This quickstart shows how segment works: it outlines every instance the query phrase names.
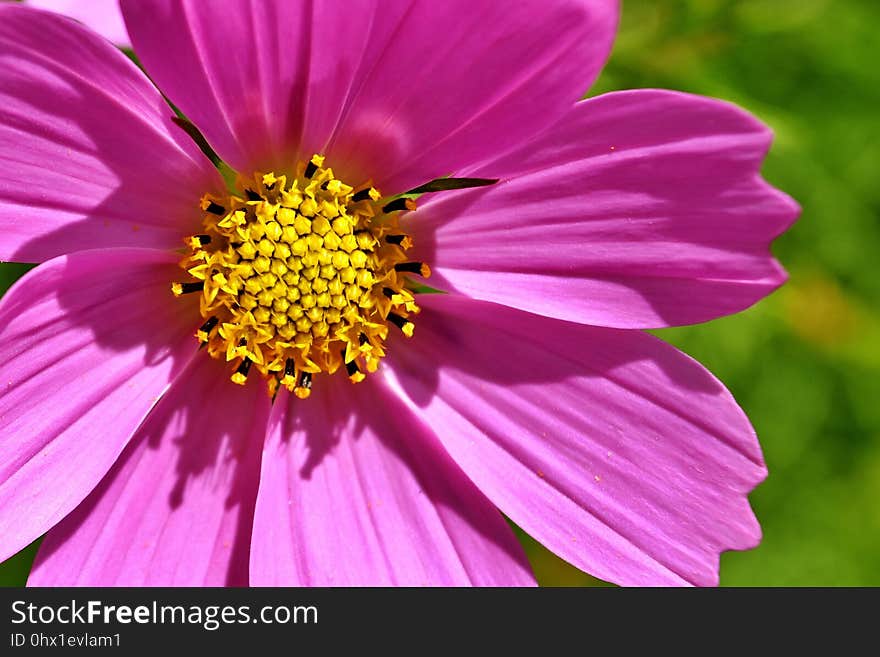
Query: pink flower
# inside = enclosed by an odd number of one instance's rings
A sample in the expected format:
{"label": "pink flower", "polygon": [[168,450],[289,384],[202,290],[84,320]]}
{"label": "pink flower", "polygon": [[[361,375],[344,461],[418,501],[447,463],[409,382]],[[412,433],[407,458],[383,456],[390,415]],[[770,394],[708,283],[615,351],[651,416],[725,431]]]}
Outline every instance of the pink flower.
{"label": "pink flower", "polygon": [[[0,558],[6,558],[46,532],[30,579],[31,584],[262,585],[460,584],[521,585],[533,583],[528,563],[499,510],[564,559],[601,578],[626,585],[716,584],[720,551],[754,547],[761,533],[746,496],[767,475],[759,445],[746,417],[723,386],[696,362],[640,329],[700,322],[748,308],[786,278],[767,246],[796,219],[797,205],[758,176],[771,132],[747,113],[720,101],[667,91],[639,90],[577,101],[597,75],[610,49],[619,11],[614,0],[525,0],[515,6],[492,1],[395,2],[137,0],[121,4],[134,47],[150,76],[239,177],[231,192],[145,75],[108,42],[70,20],[18,5],[0,7],[0,258],[40,263],[0,301]],[[413,201],[397,195],[447,175],[501,181],[472,189],[423,194]],[[430,285],[447,294],[420,294],[412,284],[431,272]]]}
{"label": "pink flower", "polygon": [[94,30],[117,45],[123,47],[130,47],[130,41],[119,6],[119,0],[22,0],[27,5],[67,15],[81,22]]}

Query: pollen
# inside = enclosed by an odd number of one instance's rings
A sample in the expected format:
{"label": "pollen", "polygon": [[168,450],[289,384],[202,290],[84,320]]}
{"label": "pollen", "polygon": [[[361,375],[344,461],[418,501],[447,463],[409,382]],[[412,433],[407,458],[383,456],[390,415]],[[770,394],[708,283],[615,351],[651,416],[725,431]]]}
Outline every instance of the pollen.
{"label": "pollen", "polygon": [[240,191],[226,197],[204,196],[200,204],[204,214],[202,233],[185,238],[186,254],[180,264],[189,279],[171,284],[173,295],[199,293],[202,324],[195,335],[212,357],[229,362],[231,380],[242,385],[255,371],[265,379],[271,396],[282,386],[303,399],[309,396],[314,376],[343,370],[355,384],[379,367],[390,326],[411,338],[414,327],[412,317],[419,312],[408,275],[430,276],[427,264],[407,261],[406,253],[413,241],[400,227],[400,213],[416,209],[412,198],[387,200],[369,184],[357,189],[337,178],[319,154],[298,166],[294,177],[262,172],[239,184]]}

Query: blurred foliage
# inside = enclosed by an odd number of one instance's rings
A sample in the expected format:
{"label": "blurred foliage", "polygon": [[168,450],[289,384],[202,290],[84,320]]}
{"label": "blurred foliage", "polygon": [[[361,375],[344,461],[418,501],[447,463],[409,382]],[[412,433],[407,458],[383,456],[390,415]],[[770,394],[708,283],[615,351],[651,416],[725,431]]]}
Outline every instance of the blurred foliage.
{"label": "blurred foliage", "polygon": [[[657,332],[711,368],[731,389],[749,415],[762,441],[771,476],[750,498],[765,530],[762,545],[751,552],[725,554],[722,559],[722,585],[880,585],[880,368],[880,278],[874,270],[880,245],[880,185],[876,184],[880,161],[878,108],[880,104],[880,70],[873,62],[880,49],[880,2],[868,0],[625,0],[619,37],[608,66],[591,94],[642,86],[676,89],[728,99],[752,111],[772,126],[778,135],[763,172],[770,182],[794,196],[803,206],[802,220],[775,244],[775,252],[791,273],[791,281],[775,295],[745,313],[703,325]],[[550,586],[602,584],[566,564],[523,535],[527,550],[541,582]],[[0,584],[23,583],[33,554],[33,547],[0,566]],[[16,265],[0,265],[0,292],[26,269]]]}

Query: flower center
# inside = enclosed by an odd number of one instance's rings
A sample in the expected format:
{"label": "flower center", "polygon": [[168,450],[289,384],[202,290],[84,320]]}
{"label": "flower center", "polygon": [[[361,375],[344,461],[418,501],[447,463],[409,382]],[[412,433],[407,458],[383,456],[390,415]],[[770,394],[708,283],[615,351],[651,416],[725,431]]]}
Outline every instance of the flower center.
{"label": "flower center", "polygon": [[316,155],[307,163],[300,163],[295,178],[257,173],[241,194],[220,198],[207,195],[202,199],[204,233],[187,238],[188,252],[180,265],[195,281],[172,284],[173,294],[200,293],[200,312],[205,321],[196,335],[212,357],[232,362],[232,381],[243,385],[252,369],[264,376],[272,396],[282,385],[302,399],[308,397],[315,373],[333,373],[342,366],[354,383],[376,370],[384,354],[389,322],[411,337],[414,328],[410,317],[420,311],[404,277],[407,272],[427,276],[431,273],[424,263],[407,262],[405,251],[412,246],[411,238],[398,228],[398,211],[416,209],[412,199],[398,198],[382,206],[379,191],[369,186],[356,190],[335,177],[332,169],[323,167],[324,158]]}

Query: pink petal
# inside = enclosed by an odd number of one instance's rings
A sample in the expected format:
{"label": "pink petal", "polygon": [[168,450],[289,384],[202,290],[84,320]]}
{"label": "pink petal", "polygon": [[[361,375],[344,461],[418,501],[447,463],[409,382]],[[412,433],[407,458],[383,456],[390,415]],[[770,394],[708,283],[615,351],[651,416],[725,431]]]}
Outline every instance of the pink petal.
{"label": "pink petal", "polygon": [[253,513],[259,479],[260,457],[270,404],[262,381],[253,380],[245,389],[230,382],[226,365],[200,353],[156,406],[101,484],[69,515],[48,533],[40,548],[28,584],[40,586],[192,586],[246,585]]}
{"label": "pink petal", "polygon": [[251,583],[255,585],[529,585],[534,583],[521,548],[503,518],[445,454],[428,428],[385,389],[377,375],[354,387],[342,376],[316,378],[314,393],[305,403],[285,394],[277,399],[264,452],[251,552]]}
{"label": "pink petal", "polygon": [[78,505],[107,472],[149,410],[196,351],[193,322],[199,312],[192,302],[173,298],[168,283],[180,272],[174,255],[151,250],[117,249],[79,253],[51,260],[21,278],[0,301],[0,562],[44,533]]}
{"label": "pink petal", "polygon": [[35,7],[67,15],[83,23],[115,44],[122,47],[128,47],[130,42],[121,13],[118,0],[24,0],[25,4]]}
{"label": "pink petal", "polygon": [[122,246],[178,248],[183,237],[200,227],[200,195],[223,184],[217,172],[182,129],[172,123],[173,112],[149,81],[124,54],[86,28],[60,15],[4,2],[0,6],[0,259],[37,262],[78,250]]}
{"label": "pink petal", "polygon": [[423,295],[415,338],[389,345],[389,359],[399,391],[437,432],[443,445],[481,491],[517,524],[561,557],[595,576],[624,585],[717,584],[720,551],[753,547],[760,541],[760,529],[745,497],[766,475],[759,445],[746,417],[723,386],[696,362],[647,333],[584,326],[551,320],[504,307],[449,295]]}
{"label": "pink petal", "polygon": [[476,175],[508,178],[494,187],[452,194],[428,203],[411,219],[420,258],[430,263],[435,273],[431,285],[552,317],[596,325],[626,328],[655,327],[696,323],[743,310],[774,290],[785,280],[785,273],[769,252],[769,243],[792,223],[799,211],[795,202],[760,179],[759,169],[772,137],[768,129],[742,110],[723,102],[674,92],[644,90],[609,94],[576,104],[569,116],[524,148],[472,172]]}
{"label": "pink petal", "polygon": [[594,80],[610,49],[618,16],[617,0],[520,0],[514,12],[503,2],[462,0],[400,2],[315,0],[307,3],[271,0],[256,3],[245,0],[228,1],[216,6],[202,1],[124,0],[122,5],[137,53],[161,88],[199,126],[221,157],[238,170],[289,168],[293,161],[319,151],[328,154],[328,163],[354,181],[371,178],[387,193],[394,193],[507,150],[560,117]]}

